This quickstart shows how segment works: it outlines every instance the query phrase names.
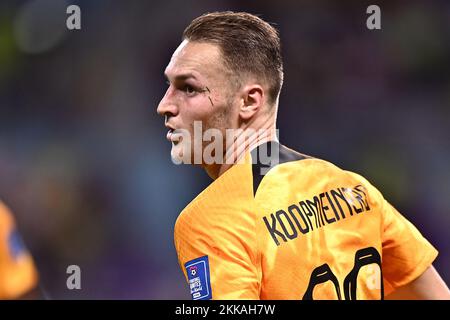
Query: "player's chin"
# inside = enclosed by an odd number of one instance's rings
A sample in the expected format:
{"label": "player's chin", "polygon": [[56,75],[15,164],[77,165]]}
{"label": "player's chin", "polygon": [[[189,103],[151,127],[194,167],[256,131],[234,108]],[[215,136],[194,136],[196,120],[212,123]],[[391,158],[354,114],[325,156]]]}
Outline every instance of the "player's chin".
{"label": "player's chin", "polygon": [[192,144],[184,144],[182,142],[178,143],[172,143],[171,156],[172,162],[175,164],[186,164],[198,166],[203,167],[205,164],[203,157],[203,153],[202,150],[195,150],[191,148]]}
{"label": "player's chin", "polygon": [[191,164],[192,160],[190,156],[189,157],[189,152],[186,152],[185,147],[182,142],[174,142],[172,143],[171,154],[171,159],[174,164]]}
{"label": "player's chin", "polygon": [[176,144],[172,143],[171,151],[170,153],[171,159],[174,164],[182,164],[182,152],[180,155],[180,151]]}

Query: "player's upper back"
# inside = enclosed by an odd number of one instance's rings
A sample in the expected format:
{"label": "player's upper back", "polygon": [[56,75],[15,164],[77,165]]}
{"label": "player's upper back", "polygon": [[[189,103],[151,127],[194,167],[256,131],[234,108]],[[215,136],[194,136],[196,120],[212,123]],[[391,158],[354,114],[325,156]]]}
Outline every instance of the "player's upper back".
{"label": "player's upper back", "polygon": [[[248,161],[234,166],[217,179],[184,209],[177,221],[175,229],[175,242],[181,266],[190,283],[193,298],[239,299],[243,298],[258,299],[379,299],[387,285],[389,291],[410,281],[426,268],[435,257],[437,253],[412,225],[395,210],[370,183],[357,174],[343,170],[328,162],[298,153],[275,142],[271,142],[260,146],[252,151]],[[205,275],[203,280],[191,274],[198,274],[198,269]],[[413,255],[411,251],[423,254],[420,258]],[[382,267],[382,258],[387,267]]]}
{"label": "player's upper back", "polygon": [[[279,149],[280,159],[261,177],[258,171],[265,168],[257,160],[253,167],[253,176],[255,180],[255,202],[260,211],[257,217],[260,237],[259,248],[261,252],[262,283],[261,298],[276,299],[311,299],[316,297],[324,299],[349,298],[357,294],[351,290],[357,287],[359,298],[380,298],[382,285],[381,280],[381,212],[377,210],[375,194],[370,198],[365,179],[355,174],[345,171],[326,161],[306,156],[280,145]],[[364,284],[370,277],[378,277],[378,282],[369,287]],[[257,157],[258,148],[251,153]]]}

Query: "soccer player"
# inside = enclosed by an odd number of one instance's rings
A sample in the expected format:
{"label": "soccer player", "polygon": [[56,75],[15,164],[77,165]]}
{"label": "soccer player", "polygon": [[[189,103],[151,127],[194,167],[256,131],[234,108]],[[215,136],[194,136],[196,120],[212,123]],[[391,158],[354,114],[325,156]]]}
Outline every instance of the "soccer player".
{"label": "soccer player", "polygon": [[32,257],[26,249],[15,226],[15,222],[11,213],[7,207],[0,201],[0,299],[34,299],[41,298],[38,286],[38,275]]}
{"label": "soccer player", "polygon": [[283,79],[283,69],[278,32],[259,17],[246,13],[218,12],[203,15],[193,20],[183,33],[183,40],[174,53],[165,71],[169,86],[157,109],[169,130],[167,137],[172,143],[171,155],[174,162],[200,164],[214,181],[185,208],[178,218],[175,227],[175,244],[180,265],[187,279],[193,299],[382,299],[386,296],[396,299],[450,299],[449,290],[432,265],[438,252],[382,195],[376,188],[360,175],[341,169],[329,162],[299,153],[279,143],[275,129],[279,95]]}

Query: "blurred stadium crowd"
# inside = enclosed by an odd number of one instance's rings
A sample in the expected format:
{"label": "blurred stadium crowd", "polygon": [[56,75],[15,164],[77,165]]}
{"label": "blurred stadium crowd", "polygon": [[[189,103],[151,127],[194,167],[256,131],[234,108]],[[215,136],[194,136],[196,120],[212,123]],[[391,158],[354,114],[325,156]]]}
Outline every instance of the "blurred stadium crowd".
{"label": "blurred stadium crowd", "polygon": [[[441,252],[435,265],[448,284],[450,280],[449,228],[450,224],[450,1],[378,1],[382,14],[382,30],[371,31],[366,28],[367,4],[360,1],[253,1],[246,3],[229,0],[199,1],[64,1],[42,0],[10,1],[0,1],[0,198],[14,211],[20,231],[36,261],[43,287],[49,297],[57,299],[189,299],[189,291],[179,268],[173,243],[173,225],[180,210],[211,181],[200,168],[172,165],[162,117],[157,116],[156,107],[165,90],[164,69],[180,40],[183,29],[192,19],[205,12],[221,10],[248,11],[276,23],[281,35],[285,67],[285,82],[281,96],[278,120],[281,142],[301,152],[329,160],[342,167],[366,176]],[[70,31],[65,26],[68,4],[80,5],[82,30]],[[66,285],[66,267],[72,264],[80,265],[82,290],[67,290]]]}

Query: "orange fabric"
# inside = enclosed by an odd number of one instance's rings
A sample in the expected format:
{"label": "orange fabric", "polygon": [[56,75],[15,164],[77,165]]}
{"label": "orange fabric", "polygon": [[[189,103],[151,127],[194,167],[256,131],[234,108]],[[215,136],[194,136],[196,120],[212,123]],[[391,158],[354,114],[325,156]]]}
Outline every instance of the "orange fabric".
{"label": "orange fabric", "polygon": [[25,248],[21,246],[20,239],[15,228],[15,223],[11,213],[5,205],[0,202],[0,299],[13,299],[17,298],[28,291],[34,288],[37,284],[38,278],[36,270],[31,256]]}
{"label": "orange fabric", "polygon": [[[271,169],[261,181],[255,195],[253,191],[252,167],[250,162],[233,166],[209,186],[186,207],[178,218],[175,227],[175,244],[180,265],[186,277],[185,263],[196,258],[207,255],[209,260],[212,295],[214,299],[380,299],[382,283],[381,269],[383,273],[384,295],[389,294],[394,288],[410,282],[426,270],[437,256],[437,251],[414,227],[383,198],[380,192],[361,176],[341,169],[330,163],[319,159],[310,158],[280,164]],[[377,255],[382,267],[377,266]]]}

